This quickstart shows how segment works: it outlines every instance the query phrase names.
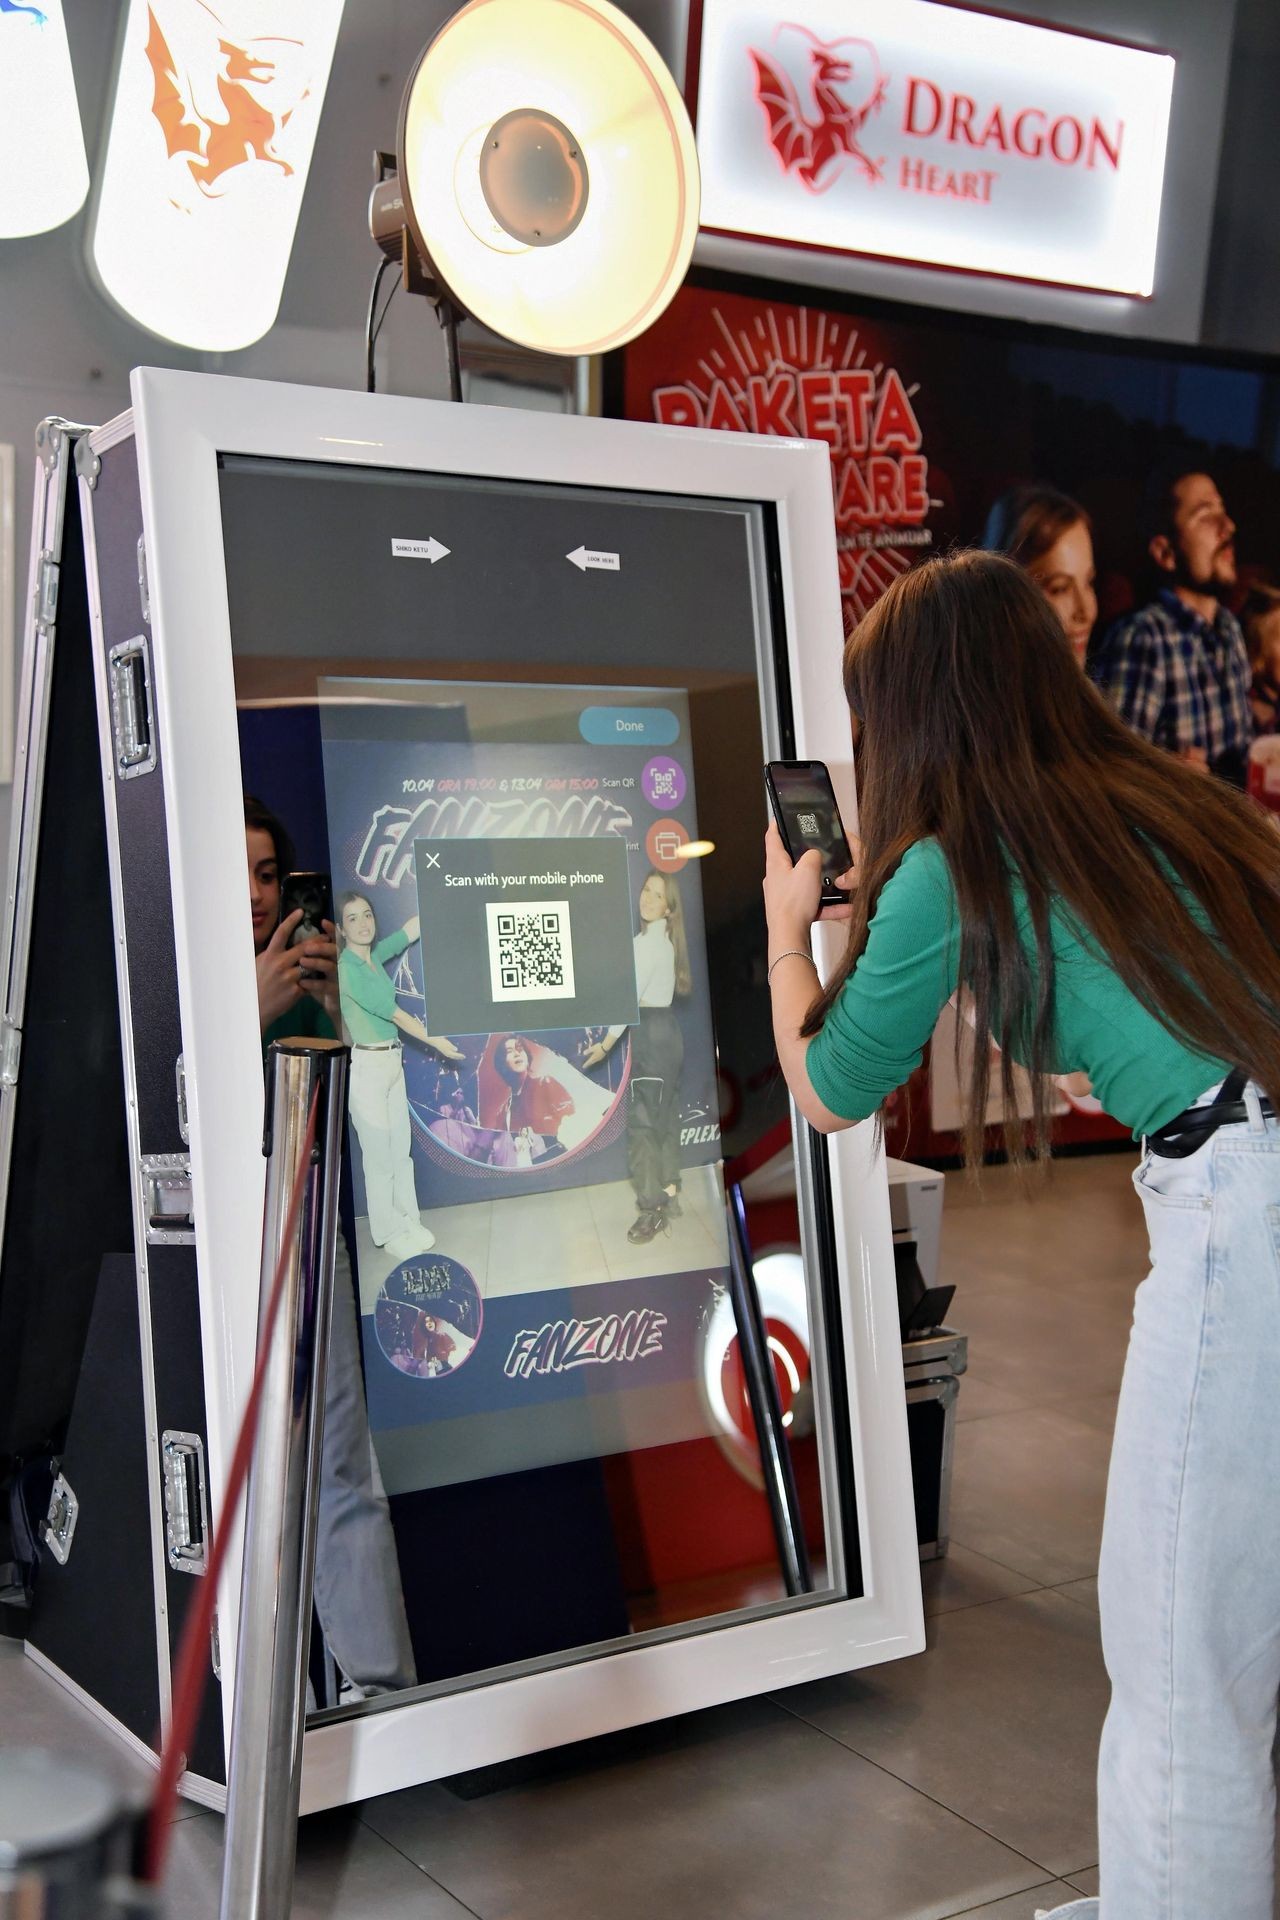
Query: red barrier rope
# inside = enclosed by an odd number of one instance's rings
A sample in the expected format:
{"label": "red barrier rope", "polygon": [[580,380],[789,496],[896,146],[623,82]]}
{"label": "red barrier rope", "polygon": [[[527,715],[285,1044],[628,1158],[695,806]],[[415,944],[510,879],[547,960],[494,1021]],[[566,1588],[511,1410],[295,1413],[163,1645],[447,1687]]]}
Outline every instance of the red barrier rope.
{"label": "red barrier rope", "polygon": [[214,1535],[204,1577],[186,1616],[174,1673],[170,1728],[161,1753],[159,1772],[149,1814],[142,1880],[157,1885],[163,1874],[172,1828],[172,1812],[186,1759],[186,1751],[203,1699],[209,1671],[211,1630],[220,1574],[251,1461],[265,1376],[283,1293],[290,1246],[294,1237],[317,1134],[319,1086],[313,1093],[304,1143],[258,1349],[254,1374],[228,1472],[221,1517]]}

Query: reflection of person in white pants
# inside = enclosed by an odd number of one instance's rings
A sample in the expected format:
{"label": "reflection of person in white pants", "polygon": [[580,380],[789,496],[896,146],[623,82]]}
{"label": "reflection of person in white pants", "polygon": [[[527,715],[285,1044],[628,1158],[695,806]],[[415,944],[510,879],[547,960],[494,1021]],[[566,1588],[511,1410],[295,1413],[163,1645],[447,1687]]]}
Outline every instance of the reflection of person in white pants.
{"label": "reflection of person in white pants", "polygon": [[398,931],[379,942],[373,906],[364,895],[348,891],[337,903],[342,946],[337,964],[343,1018],[352,1044],[348,1110],[360,1144],[371,1238],[400,1261],[426,1251],[435,1243],[431,1232],[421,1223],[411,1156],[411,1125],[403,1070],[400,1034],[406,1034],[451,1060],[464,1058],[449,1040],[430,1037],[423,1023],[400,1007],[386,966],[419,938],[419,920],[415,915]]}

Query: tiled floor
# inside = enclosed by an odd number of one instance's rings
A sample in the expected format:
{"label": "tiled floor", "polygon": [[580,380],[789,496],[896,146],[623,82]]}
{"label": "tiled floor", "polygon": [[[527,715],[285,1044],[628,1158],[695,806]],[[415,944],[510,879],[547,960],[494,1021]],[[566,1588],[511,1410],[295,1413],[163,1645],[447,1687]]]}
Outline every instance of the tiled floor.
{"label": "tiled floor", "polygon": [[[436,1249],[466,1265],[484,1299],[508,1292],[533,1292],[564,1287],[585,1280],[642,1278],[725,1266],[728,1260],[723,1188],[718,1167],[689,1168],[683,1177],[682,1212],[655,1241],[639,1247],[628,1242],[627,1231],[636,1218],[635,1194],[628,1180],[426,1210],[421,1217],[435,1235]],[[383,1282],[396,1264],[393,1256],[373,1245],[365,1216],[355,1224],[362,1311],[372,1314]]]}
{"label": "tiled floor", "polygon": [[[502,1770],[496,1789],[471,1798],[438,1783],[302,1822],[294,1915],[313,1920],[688,1920],[942,1920],[1030,1920],[1035,1911],[1097,1890],[1091,1775],[1105,1699],[1094,1582],[1108,1444],[1134,1286],[1144,1271],[1141,1221],[1124,1156],[1065,1161],[1033,1201],[1005,1171],[986,1174],[980,1198],[959,1175],[947,1178],[943,1276],[959,1287],[952,1320],[971,1335],[971,1371],[962,1385],[950,1559],[924,1570],[930,1646],[922,1657],[706,1713]],[[102,1748],[105,1739],[10,1646],[0,1645],[0,1737]],[[169,1909],[172,1920],[205,1920],[216,1913],[221,1821],[194,1812],[176,1832]]]}

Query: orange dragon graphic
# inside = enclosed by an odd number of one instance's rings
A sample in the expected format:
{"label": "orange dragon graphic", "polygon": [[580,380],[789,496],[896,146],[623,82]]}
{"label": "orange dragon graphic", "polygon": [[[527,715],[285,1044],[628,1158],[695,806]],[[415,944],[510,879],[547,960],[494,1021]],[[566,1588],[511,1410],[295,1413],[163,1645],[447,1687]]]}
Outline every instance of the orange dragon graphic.
{"label": "orange dragon graphic", "polygon": [[[212,100],[202,100],[196,80],[175,58],[152,8],[148,8],[149,31],[146,52],[154,80],[152,111],[163,132],[169,157],[185,156],[193,180],[206,197],[215,197],[216,184],[232,169],[255,159],[278,168],[288,177],[295,169],[275,150],[274,143],[307,92],[306,88],[286,107],[275,111],[260,98],[279,86],[277,63],[258,48],[302,45],[299,41],[259,39],[242,46],[220,36],[217,41],[219,70],[212,76],[224,114],[217,116]],[[219,17],[206,7],[215,23]]]}
{"label": "orange dragon graphic", "polygon": [[[821,41],[806,28],[789,23],[778,30],[800,32],[811,44],[811,86],[815,118],[806,117],[797,89],[786,71],[754,48],[749,50],[756,72],[756,95],[766,114],[769,137],[785,172],[793,173],[811,193],[823,192],[834,183],[846,159],[853,158],[871,182],[883,179],[883,162],[871,159],[857,139],[865,123],[884,103],[888,80],[880,68],[874,45],[865,40],[847,36],[829,44]],[[857,62],[872,78],[861,104],[852,107],[839,89],[855,78],[855,63],[838,52],[843,47],[863,48],[867,59]]]}

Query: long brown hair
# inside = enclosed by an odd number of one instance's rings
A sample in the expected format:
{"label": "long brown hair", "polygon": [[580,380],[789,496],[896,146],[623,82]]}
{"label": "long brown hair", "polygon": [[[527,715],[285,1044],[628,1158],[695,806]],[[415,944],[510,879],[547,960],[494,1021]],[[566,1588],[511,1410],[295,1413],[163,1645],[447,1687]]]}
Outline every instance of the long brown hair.
{"label": "long brown hair", "polygon": [[[1033,1145],[1042,1151],[1048,1132],[1046,1081],[1055,1005],[1050,909],[1063,909],[1099,945],[1126,986],[1177,1036],[1205,1054],[1246,1070],[1276,1099],[1280,1094],[1280,836],[1260,811],[1226,785],[1160,751],[1128,729],[1078,669],[1057,616],[1022,569],[999,555],[971,552],[923,563],[893,585],[846,641],[843,684],[860,731],[857,755],[862,862],[844,961],[807,1016],[803,1032],[815,1033],[864,949],[879,894],[913,843],[932,836],[945,855],[959,902],[960,979],[972,991],[976,1042],[966,1095],[965,1147],[971,1161],[981,1157],[993,1018],[1011,1050],[1000,1053],[1008,1151],[1022,1158],[1026,1138],[1015,1116],[1012,1052],[1034,1077]],[[1037,955],[1032,967],[1017,933],[1013,881],[1024,888]],[[1196,918],[1197,902],[1217,938]]]}
{"label": "long brown hair", "polygon": [[995,502],[988,516],[980,544],[983,548],[1003,554],[1027,569],[1046,555],[1063,535],[1076,525],[1082,525],[1092,534],[1092,522],[1086,510],[1075,500],[1055,489],[1044,485],[1026,485],[1009,490]]}

